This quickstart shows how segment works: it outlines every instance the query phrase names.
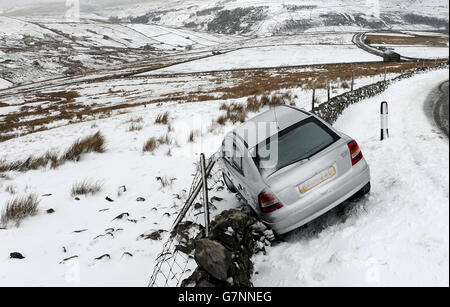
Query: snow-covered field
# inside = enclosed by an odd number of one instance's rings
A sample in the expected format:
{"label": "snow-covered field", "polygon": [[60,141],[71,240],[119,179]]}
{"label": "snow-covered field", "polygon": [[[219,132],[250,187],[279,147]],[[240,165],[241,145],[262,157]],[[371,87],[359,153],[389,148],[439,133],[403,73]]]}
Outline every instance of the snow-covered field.
{"label": "snow-covered field", "polygon": [[418,58],[437,59],[448,58],[449,54],[449,47],[438,47],[410,46],[388,45],[383,45],[384,47],[392,49],[403,56],[407,57]]}
{"label": "snow-covered field", "polygon": [[[83,156],[80,162],[68,163],[55,170],[48,169],[8,174],[8,178],[0,178],[0,209],[4,208],[6,201],[12,197],[34,192],[38,194],[40,201],[38,214],[23,221],[19,227],[12,225],[6,230],[0,230],[0,286],[20,286],[146,286],[150,278],[156,256],[162,250],[162,244],[168,237],[167,232],[162,234],[162,240],[143,240],[138,236],[162,229],[168,231],[182,202],[174,197],[175,192],[183,196],[182,189],[188,189],[200,151],[210,155],[219,148],[221,141],[220,136],[232,127],[221,128],[213,134],[206,133],[209,124],[219,113],[218,103],[198,103],[181,105],[173,104],[163,107],[138,108],[132,113],[107,119],[59,128],[2,143],[1,154],[9,159],[22,158],[30,154],[42,153],[48,149],[61,150],[68,147],[76,138],[101,131],[107,142],[107,151],[103,154],[90,154]],[[155,117],[166,110],[170,111],[171,123],[174,130],[170,135],[173,140],[170,157],[167,153],[170,146],[163,145],[153,153],[143,154],[141,150],[144,143],[151,136],[159,137],[167,133],[167,126],[154,124]],[[78,201],[71,197],[70,190],[73,184],[84,179],[102,182],[103,189],[98,195],[83,197]],[[205,137],[199,136],[197,143],[187,144],[190,129],[203,125]],[[172,186],[162,188],[156,176],[176,178]],[[142,130],[132,132],[128,131],[131,121],[142,117]],[[231,200],[222,204],[221,209],[238,205],[233,196],[226,193],[221,196]],[[9,259],[9,252],[21,252],[26,258],[20,261]],[[127,192],[118,197],[119,187],[125,185]],[[125,219],[112,220],[122,213],[129,213]],[[107,253],[112,259],[93,260]],[[15,195],[6,192],[6,187],[11,187]],[[46,210],[51,208],[56,211],[47,215]],[[146,198],[144,202],[137,202],[138,197]],[[105,201],[106,196],[112,198],[114,202]],[[62,260],[74,256],[79,256],[67,261]]]}
{"label": "snow-covered field", "polygon": [[[294,232],[287,237],[285,242],[273,247],[266,256],[256,256],[254,284],[260,286],[449,286],[449,141],[429,122],[423,111],[423,106],[429,92],[448,77],[448,69],[417,76],[394,85],[382,94],[348,108],[334,126],[357,140],[371,168],[372,191],[368,197],[356,203],[349,203],[341,212],[337,209],[313,222],[310,226]],[[390,138],[383,142],[379,142],[379,103],[384,100],[389,101]]]}
{"label": "snow-covered field", "polygon": [[186,73],[236,69],[255,68],[305,65],[318,64],[341,63],[346,63],[355,62],[355,59],[360,62],[375,62],[380,61],[380,57],[375,56],[360,49],[355,46],[343,45],[290,45],[273,46],[241,49],[224,54],[204,59],[176,65],[147,73],[143,74],[157,74]]}

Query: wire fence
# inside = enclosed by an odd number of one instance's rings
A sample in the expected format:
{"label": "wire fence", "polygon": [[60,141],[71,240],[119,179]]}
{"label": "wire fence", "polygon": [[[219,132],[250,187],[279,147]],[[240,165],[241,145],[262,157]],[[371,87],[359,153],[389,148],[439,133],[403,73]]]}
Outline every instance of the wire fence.
{"label": "wire fence", "polygon": [[[208,229],[209,220],[204,218],[209,216],[209,209],[213,205],[209,198],[206,202],[204,198],[205,193],[201,193],[203,187],[202,166],[200,161],[197,165],[192,184],[189,191],[188,196],[173,225],[168,240],[164,243],[162,251],[157,257],[150,281],[148,287],[179,287],[184,279],[190,275],[196,266],[193,254],[192,238],[205,234],[205,229]],[[205,173],[207,191],[213,194],[224,189],[224,184],[220,167],[219,155],[215,154],[206,161],[204,169]]]}

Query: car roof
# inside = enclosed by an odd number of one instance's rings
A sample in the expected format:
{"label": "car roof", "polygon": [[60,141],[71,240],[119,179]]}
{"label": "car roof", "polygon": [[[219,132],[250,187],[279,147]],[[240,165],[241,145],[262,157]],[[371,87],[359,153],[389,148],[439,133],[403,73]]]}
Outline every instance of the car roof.
{"label": "car roof", "polygon": [[[241,138],[249,149],[255,146],[280,131],[311,116],[311,114],[303,110],[287,105],[282,105],[280,106],[272,107],[267,111],[260,114],[248,120],[240,126],[235,129],[232,133],[235,134]],[[265,123],[271,123],[269,129],[267,129]],[[274,123],[278,123],[278,126]],[[256,133],[251,131],[257,131]]]}

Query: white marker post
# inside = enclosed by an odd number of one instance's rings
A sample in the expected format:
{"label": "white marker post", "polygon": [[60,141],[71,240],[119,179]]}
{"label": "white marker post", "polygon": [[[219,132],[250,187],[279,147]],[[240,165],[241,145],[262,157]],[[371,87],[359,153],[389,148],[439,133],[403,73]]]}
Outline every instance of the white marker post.
{"label": "white marker post", "polygon": [[381,104],[380,108],[381,126],[381,132],[380,139],[381,141],[389,137],[388,122],[388,103],[385,101],[384,100]]}

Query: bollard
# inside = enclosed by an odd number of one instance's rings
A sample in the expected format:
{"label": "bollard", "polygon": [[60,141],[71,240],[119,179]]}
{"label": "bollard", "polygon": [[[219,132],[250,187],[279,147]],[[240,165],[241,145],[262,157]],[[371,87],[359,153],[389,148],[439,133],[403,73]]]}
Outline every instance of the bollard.
{"label": "bollard", "polygon": [[381,104],[380,108],[381,126],[381,130],[380,128],[381,133],[380,138],[381,141],[389,137],[388,122],[388,103],[385,101],[384,100]]}

